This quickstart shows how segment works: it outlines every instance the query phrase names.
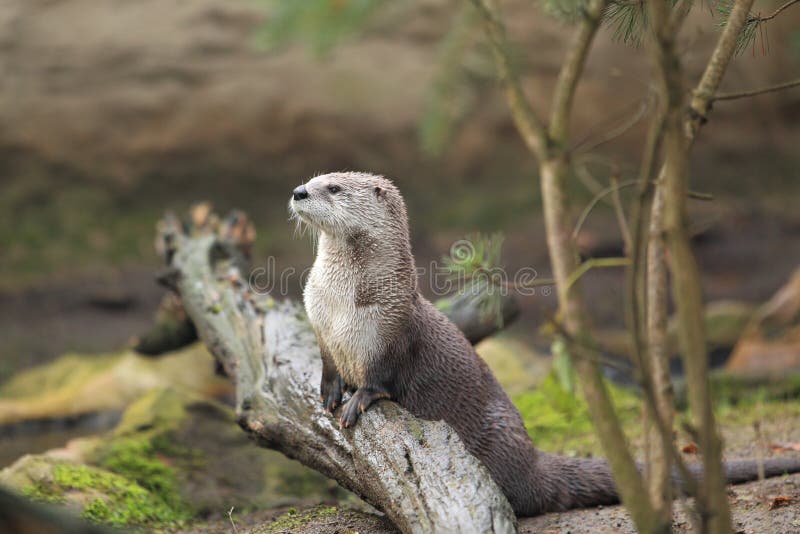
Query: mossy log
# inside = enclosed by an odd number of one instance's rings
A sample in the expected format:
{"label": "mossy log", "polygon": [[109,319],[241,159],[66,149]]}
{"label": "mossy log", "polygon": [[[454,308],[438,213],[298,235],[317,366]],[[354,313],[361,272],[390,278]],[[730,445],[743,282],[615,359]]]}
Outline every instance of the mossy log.
{"label": "mossy log", "polygon": [[[511,507],[482,464],[466,450],[458,435],[446,423],[418,419],[393,402],[380,401],[361,417],[355,428],[341,430],[335,418],[324,413],[319,400],[321,362],[315,338],[301,306],[289,300],[279,302],[268,296],[251,293],[241,267],[241,250],[247,248],[253,233],[235,230],[248,222],[241,213],[223,223],[213,218],[190,228],[169,216],[160,225],[157,246],[169,269],[161,278],[177,291],[201,338],[236,384],[236,411],[239,424],[261,446],[275,449],[333,479],[385,513],[402,532],[514,532],[516,523]],[[485,331],[485,323],[476,309],[474,315]]]}

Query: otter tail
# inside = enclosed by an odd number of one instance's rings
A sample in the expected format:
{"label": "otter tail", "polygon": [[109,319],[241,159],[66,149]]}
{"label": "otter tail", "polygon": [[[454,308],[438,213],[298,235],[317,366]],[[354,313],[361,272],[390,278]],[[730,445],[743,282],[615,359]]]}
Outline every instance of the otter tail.
{"label": "otter tail", "polygon": [[[724,462],[725,473],[728,483],[733,484],[738,484],[750,481],[756,480],[760,477],[759,470],[763,466],[763,477],[768,478],[793,473],[800,472],[800,458],[787,456],[764,459],[762,466],[759,461],[752,459],[734,460]],[[703,475],[702,466],[697,464],[693,464],[689,466],[690,470],[697,480],[701,479]],[[681,484],[682,480],[680,476],[672,475],[675,482]]]}
{"label": "otter tail", "polygon": [[[539,513],[561,511],[569,509],[615,504],[619,503],[619,495],[609,466],[605,460],[585,458],[569,458],[545,454],[541,454],[538,462],[541,474],[549,483],[541,485],[551,491],[537,495],[539,501],[535,505]],[[728,461],[724,464],[727,483],[738,484],[759,479],[759,462],[753,459]],[[771,477],[800,472],[800,457],[779,457],[766,459],[762,463],[764,477]],[[689,467],[692,474],[697,480],[702,478],[702,465],[692,463]],[[685,489],[684,480],[676,473],[672,476],[675,484]]]}
{"label": "otter tail", "polygon": [[570,458],[542,453],[540,451],[538,459],[538,471],[543,480],[539,487],[548,490],[537,495],[536,514],[603,505],[618,504],[619,496],[609,465],[604,459],[586,458]]}

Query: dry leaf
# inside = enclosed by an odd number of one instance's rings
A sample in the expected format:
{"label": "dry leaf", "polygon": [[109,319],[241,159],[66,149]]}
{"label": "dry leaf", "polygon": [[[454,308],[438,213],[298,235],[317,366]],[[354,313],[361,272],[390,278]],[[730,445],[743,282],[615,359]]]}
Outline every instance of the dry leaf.
{"label": "dry leaf", "polygon": [[769,509],[772,510],[781,507],[787,506],[793,503],[796,500],[792,497],[778,496],[771,501]]}
{"label": "dry leaf", "polygon": [[774,443],[769,446],[774,451],[793,451],[800,452],[800,442],[793,443]]}
{"label": "dry leaf", "polygon": [[685,454],[697,454],[699,450],[699,448],[696,443],[692,442],[691,442],[685,446],[681,449],[681,452]]}

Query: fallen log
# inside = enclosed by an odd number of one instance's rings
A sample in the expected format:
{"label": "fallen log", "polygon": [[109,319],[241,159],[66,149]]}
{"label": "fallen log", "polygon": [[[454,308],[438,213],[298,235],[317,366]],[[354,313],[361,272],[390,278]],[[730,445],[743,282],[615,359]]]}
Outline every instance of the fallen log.
{"label": "fallen log", "polygon": [[[212,216],[200,224],[186,225],[169,216],[160,225],[157,246],[169,270],[160,278],[177,292],[200,337],[236,384],[236,411],[239,424],[259,445],[277,450],[335,480],[386,514],[402,532],[514,532],[517,523],[508,501],[491,478],[486,468],[466,450],[458,435],[445,422],[419,420],[394,402],[382,401],[373,406],[352,429],[341,430],[335,418],[325,414],[319,401],[321,362],[315,338],[301,306],[289,300],[280,302],[267,295],[253,293],[242,270],[241,252],[253,237],[252,231],[236,231],[235,226],[248,225],[245,217],[240,214],[223,222]],[[483,333],[488,332],[485,318],[476,315]]]}

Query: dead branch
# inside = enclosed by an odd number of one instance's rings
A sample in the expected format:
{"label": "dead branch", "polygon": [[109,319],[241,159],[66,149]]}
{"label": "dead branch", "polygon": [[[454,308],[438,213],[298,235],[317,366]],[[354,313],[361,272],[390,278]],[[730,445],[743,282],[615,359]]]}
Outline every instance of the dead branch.
{"label": "dead branch", "polygon": [[763,22],[771,20],[777,17],[781,12],[795,4],[797,4],[800,0],[789,0],[780,6],[771,14],[767,16],[763,17],[758,16],[748,18],[747,22]]}
{"label": "dead branch", "polygon": [[800,79],[798,79],[766,87],[747,91],[728,93],[718,93],[713,97],[712,101],[719,101],[732,100],[751,97],[792,88],[800,86]]}

